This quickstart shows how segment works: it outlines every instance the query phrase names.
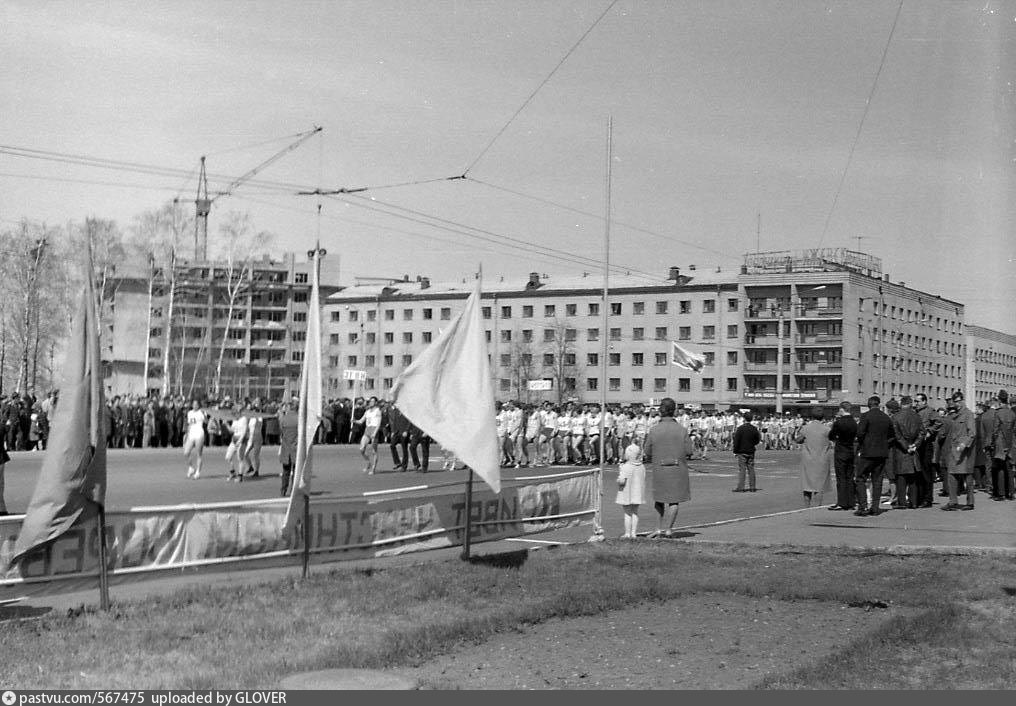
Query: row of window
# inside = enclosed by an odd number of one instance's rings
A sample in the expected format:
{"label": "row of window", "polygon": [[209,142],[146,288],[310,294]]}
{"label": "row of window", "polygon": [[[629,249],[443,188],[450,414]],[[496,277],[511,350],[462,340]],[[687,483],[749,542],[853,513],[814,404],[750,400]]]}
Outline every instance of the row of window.
{"label": "row of window", "polygon": [[1016,368],[1016,355],[1006,354],[1001,352],[977,348],[975,351],[975,361],[1000,365],[1012,368]]}
{"label": "row of window", "polygon": [[[935,326],[936,330],[957,334],[962,332],[962,324],[958,321],[937,317],[933,319],[922,312],[892,305],[882,305],[881,309],[878,301],[873,299],[873,312],[877,317],[880,313],[882,317],[920,325]],[[859,298],[859,310],[864,311],[864,298]]]}
{"label": "row of window", "polygon": [[996,371],[975,370],[975,381],[981,383],[1006,386],[1012,386],[1016,380],[1016,375],[1008,374]]}
{"label": "row of window", "polygon": [[[870,331],[870,336],[873,343],[879,341],[884,345],[913,348],[917,350],[925,350],[939,354],[960,356],[965,354],[965,345],[961,343],[950,342],[894,331],[872,327]],[[863,326],[858,326],[858,340],[863,344]]]}
{"label": "row of window", "polygon": [[[279,362],[284,361],[285,351],[277,351],[253,349],[247,350],[243,348],[228,348],[223,352],[226,359],[237,361],[244,360],[254,361]],[[149,359],[162,359],[164,349],[153,347],[148,350]],[[290,361],[295,362],[302,362],[304,358],[304,351],[299,350],[290,352]]]}
{"label": "row of window", "polygon": [[[543,329],[542,343],[551,343],[558,340],[559,332],[556,328]],[[664,341],[669,340],[669,327],[656,327],[654,333],[655,340]],[[715,326],[702,326],[702,340],[714,340],[716,336]],[[564,341],[569,342],[578,341],[578,329],[563,329]],[[534,331],[530,329],[521,330],[520,341],[524,343],[534,343]],[[646,340],[644,328],[637,327],[632,329],[631,340],[638,341]],[[678,330],[678,340],[691,340],[691,327],[681,326]],[[599,328],[588,328],[586,332],[586,340],[592,342],[599,340]],[[622,328],[611,328],[609,332],[609,341],[622,341]],[[500,342],[505,343],[512,343],[514,334],[512,330],[502,330],[500,334]],[[738,337],[738,325],[727,325],[727,339],[734,339]],[[365,344],[372,345],[377,343],[377,332],[365,332]],[[360,342],[360,332],[348,332],[347,342],[354,345]],[[401,339],[403,343],[414,343],[414,332],[403,331]],[[383,343],[390,344],[395,342],[395,332],[383,332]],[[332,333],[329,338],[330,345],[337,345],[341,343],[340,334]],[[421,339],[424,344],[432,341],[432,332],[426,331],[421,333]],[[487,342],[492,342],[492,332],[488,329],[485,333]]]}
{"label": "row of window", "polygon": [[918,360],[896,356],[879,356],[879,354],[872,354],[872,367],[877,368],[881,367],[888,370],[923,374],[932,374],[939,376],[960,378],[962,374],[962,366],[946,365],[923,360]]}
{"label": "row of window", "polygon": [[[642,392],[647,391],[645,378],[630,378],[630,392]],[[652,391],[663,393],[668,391],[668,382],[666,378],[652,378]],[[565,392],[573,392],[577,390],[577,379],[573,377],[564,377],[562,381],[562,387]],[[715,378],[701,378],[700,391],[705,392],[715,392]],[[622,390],[622,378],[608,378],[608,390],[614,392]],[[586,391],[599,391],[599,378],[586,378],[584,382]],[[691,392],[691,378],[678,378],[678,392]],[[512,392],[512,379],[500,378],[499,383],[500,392]],[[726,378],[726,391],[736,392],[738,388],[738,378]]]}

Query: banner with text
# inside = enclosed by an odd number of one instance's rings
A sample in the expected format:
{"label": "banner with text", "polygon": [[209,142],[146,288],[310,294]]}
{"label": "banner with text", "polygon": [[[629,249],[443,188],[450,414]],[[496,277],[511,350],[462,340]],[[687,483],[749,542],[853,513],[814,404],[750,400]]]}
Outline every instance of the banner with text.
{"label": "banner with text", "polygon": [[[109,578],[114,583],[176,571],[234,564],[236,569],[299,564],[304,548],[304,524],[302,519],[290,534],[283,529],[288,499],[203,506],[158,508],[106,513]],[[379,500],[311,498],[309,509],[309,552],[316,562],[372,558],[463,544],[467,510],[462,492],[428,494]],[[474,543],[546,531],[592,522],[595,504],[595,471],[504,488],[498,496],[487,489],[475,489],[470,510]],[[10,560],[22,518],[0,517],[0,602],[36,595],[74,591],[95,586],[99,563],[97,522],[80,525],[12,566]]]}

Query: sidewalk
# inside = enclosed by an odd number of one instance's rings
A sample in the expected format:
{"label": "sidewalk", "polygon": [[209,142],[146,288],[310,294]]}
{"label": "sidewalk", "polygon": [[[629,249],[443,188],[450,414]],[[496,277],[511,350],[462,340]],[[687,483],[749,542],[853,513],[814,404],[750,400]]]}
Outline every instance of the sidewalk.
{"label": "sidewalk", "polygon": [[789,545],[814,548],[844,547],[854,550],[901,554],[968,554],[1016,556],[1016,502],[992,502],[987,496],[978,493],[975,511],[943,512],[944,498],[932,508],[916,510],[893,510],[883,503],[883,513],[874,517],[858,517],[848,511],[829,511],[827,506],[780,513],[744,520],[683,527],[682,531],[695,534],[682,541],[706,543],[738,543],[770,547]]}

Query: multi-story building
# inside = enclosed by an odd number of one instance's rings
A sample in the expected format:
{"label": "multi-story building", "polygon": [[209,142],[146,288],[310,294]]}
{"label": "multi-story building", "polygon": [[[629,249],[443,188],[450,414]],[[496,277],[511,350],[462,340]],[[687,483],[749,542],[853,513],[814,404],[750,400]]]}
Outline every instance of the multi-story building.
{"label": "multi-story building", "polygon": [[[667,277],[611,276],[609,296],[604,304],[599,277],[548,278],[533,272],[527,282],[484,282],[483,306],[495,393],[500,398],[599,401],[604,385],[607,402],[644,402],[670,395],[680,404],[710,409],[731,406],[765,408],[819,405],[833,407],[841,401],[862,402],[873,393],[887,398],[923,392],[935,401],[964,386],[963,305],[889,280],[877,258],[840,248],[806,252],[750,253],[739,272],[670,268]],[[348,287],[330,296],[326,305],[328,396],[388,395],[397,376],[463,306],[473,283],[432,284],[426,277]],[[706,365],[696,374],[670,364],[671,341],[706,356]],[[549,391],[530,391],[527,382],[547,380]],[[344,370],[361,370],[365,380],[345,379]],[[608,306],[607,327],[602,324],[602,306]]]}
{"label": "multi-story building", "polygon": [[[142,394],[168,392],[188,396],[214,393],[217,380],[220,396],[244,397],[267,396],[277,399],[291,392],[298,381],[304,348],[312,262],[297,262],[295,255],[287,252],[281,260],[256,259],[244,274],[240,266],[218,261],[177,261],[175,270],[122,266],[108,285],[104,310],[103,363],[108,394]],[[328,269],[329,259],[322,259],[321,298],[337,290],[337,276]]]}
{"label": "multi-story building", "polygon": [[977,402],[986,402],[1001,389],[1006,389],[1012,396],[1016,391],[1016,336],[975,325],[966,325],[965,330],[966,364],[965,392],[970,404]]}

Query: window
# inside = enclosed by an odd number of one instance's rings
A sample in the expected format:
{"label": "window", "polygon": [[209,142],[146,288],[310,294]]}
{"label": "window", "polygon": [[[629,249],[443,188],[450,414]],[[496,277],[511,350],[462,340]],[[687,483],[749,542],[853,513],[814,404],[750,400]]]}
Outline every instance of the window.
{"label": "window", "polygon": [[491,336],[491,331],[486,329],[485,334],[485,342],[490,343],[492,339]]}
{"label": "window", "polygon": [[376,364],[376,357],[373,355],[366,355],[365,358],[365,367],[374,367]]}
{"label": "window", "polygon": [[654,378],[654,392],[666,392],[666,378]]}
{"label": "window", "polygon": [[599,303],[588,303],[588,315],[595,316],[599,314]]}
{"label": "window", "polygon": [[738,378],[734,377],[730,377],[732,378],[727,378],[726,385],[726,390],[732,392],[737,391],[738,387]]}
{"label": "window", "polygon": [[620,353],[608,353],[608,365],[613,366],[620,366]]}
{"label": "window", "polygon": [[330,317],[331,321],[336,322],[340,321],[341,319],[340,320],[341,313],[337,311],[332,311]]}
{"label": "window", "polygon": [[566,316],[573,316],[577,315],[577,304],[566,304]]}
{"label": "window", "polygon": [[295,331],[291,333],[293,342],[306,341],[306,331]]}
{"label": "window", "polygon": [[501,319],[510,319],[512,316],[512,311],[511,306],[501,306]]}
{"label": "window", "polygon": [[679,378],[678,383],[678,388],[680,392],[690,392],[690,378]]}
{"label": "window", "polygon": [[734,325],[727,325],[727,338],[738,338],[738,327],[735,323]]}
{"label": "window", "polygon": [[715,326],[710,325],[708,326],[703,326],[703,339],[707,340],[711,340],[715,338]]}
{"label": "window", "polygon": [[376,321],[376,314],[377,314],[376,310],[368,310],[367,313],[367,321],[372,322]]}
{"label": "window", "polygon": [[588,328],[587,331],[587,341],[597,341],[599,334],[599,328]]}
{"label": "window", "polygon": [[394,309],[388,309],[384,311],[385,315],[385,320],[392,321],[393,321],[395,317],[395,313]]}
{"label": "window", "polygon": [[338,356],[328,356],[328,366],[332,368],[338,367]]}
{"label": "window", "polygon": [[428,343],[432,342],[432,332],[428,331],[425,331],[421,333],[423,343]]}
{"label": "window", "polygon": [[737,298],[728,298],[727,303],[728,307],[727,312],[734,312],[738,311],[739,303]]}
{"label": "window", "polygon": [[450,318],[451,310],[448,306],[440,309],[440,316],[441,320],[449,320]]}
{"label": "window", "polygon": [[393,364],[393,359],[394,361],[393,355],[383,355],[383,363],[384,367],[391,367]]}
{"label": "window", "polygon": [[526,305],[522,307],[522,314],[523,318],[533,318],[533,305]]}
{"label": "window", "polygon": [[568,342],[573,342],[577,340],[577,329],[565,329],[565,340]]}
{"label": "window", "polygon": [[701,388],[703,392],[710,392],[714,390],[714,378],[702,378],[701,383]]}
{"label": "window", "polygon": [[610,340],[615,341],[621,341],[621,328],[610,328]]}
{"label": "window", "polygon": [[[356,368],[358,360],[358,357],[355,355],[347,356],[347,365],[351,368]],[[336,361],[333,365],[337,366],[337,355],[336,357]]]}
{"label": "window", "polygon": [[621,315],[622,311],[622,304],[618,302],[619,303],[610,303],[610,315]]}
{"label": "window", "polygon": [[407,366],[411,365],[413,359],[411,354],[404,354],[402,357],[402,365]]}
{"label": "window", "polygon": [[738,365],[738,351],[730,351],[732,352],[727,352],[727,356],[726,361],[728,365]]}
{"label": "window", "polygon": [[307,312],[293,312],[293,322],[307,322]]}
{"label": "window", "polygon": [[544,317],[553,317],[556,313],[556,309],[555,305],[544,305]]}
{"label": "window", "polygon": [[304,272],[299,272],[295,274],[294,282],[298,284],[308,283],[308,273]]}
{"label": "window", "polygon": [[703,300],[703,313],[715,313],[715,300],[710,299],[708,300]]}
{"label": "window", "polygon": [[596,353],[587,353],[587,366],[599,366],[599,355]]}
{"label": "window", "polygon": [[567,391],[574,391],[576,388],[576,379],[573,377],[566,377],[564,380],[564,389]]}
{"label": "window", "polygon": [[608,387],[609,391],[620,391],[620,378],[609,378]]}
{"label": "window", "polygon": [[543,362],[544,366],[548,366],[549,367],[554,365],[555,357],[553,353],[545,353],[543,356]]}
{"label": "window", "polygon": [[645,303],[643,302],[633,302],[633,315],[644,315]]}
{"label": "window", "polygon": [[348,335],[348,340],[349,344],[356,344],[358,341],[358,333],[354,332],[350,332]]}
{"label": "window", "polygon": [[365,381],[365,390],[371,390],[375,389],[375,378],[367,378]]}
{"label": "window", "polygon": [[482,319],[491,319],[491,306],[486,306],[482,308]]}
{"label": "window", "polygon": [[375,344],[377,337],[376,333],[372,332],[366,334],[366,340],[367,344]]}
{"label": "window", "polygon": [[512,330],[501,330],[501,341],[507,343],[511,342],[512,338]]}
{"label": "window", "polygon": [[555,329],[549,328],[544,329],[544,333],[543,342],[554,342],[556,339],[556,333]]}
{"label": "window", "polygon": [[564,365],[569,366],[574,366],[576,363],[576,353],[565,353],[563,356]]}
{"label": "window", "polygon": [[644,354],[639,352],[640,353],[632,353],[632,366],[642,366],[644,359]]}
{"label": "window", "polygon": [[413,332],[403,332],[402,339],[404,343],[413,343]]}
{"label": "window", "polygon": [[[158,358],[162,356],[162,348],[149,348],[148,354],[150,358]],[[242,354],[242,351],[238,351],[238,352]]]}
{"label": "window", "polygon": [[383,341],[385,344],[389,344],[394,343],[394,332],[385,332]]}
{"label": "window", "polygon": [[598,390],[598,378],[587,378],[586,385],[586,389],[590,391],[594,391]]}
{"label": "window", "polygon": [[[229,338],[235,340],[243,340],[245,337],[245,333],[244,329],[230,329],[229,334]],[[152,329],[152,337],[156,337],[161,335],[161,329]]]}
{"label": "window", "polygon": [[393,386],[393,378],[382,378],[382,387],[386,390],[390,390]]}
{"label": "window", "polygon": [[511,367],[511,354],[500,354],[500,367]]}
{"label": "window", "polygon": [[510,380],[502,378],[499,381],[499,385],[500,391],[505,392],[510,391]]}
{"label": "window", "polygon": [[656,327],[655,332],[655,340],[667,340],[668,336],[668,327]]}
{"label": "window", "polygon": [[691,310],[690,300],[683,300],[679,302],[679,314],[689,314]]}
{"label": "window", "polygon": [[690,340],[691,332],[691,326],[683,326],[679,328],[679,340]]}
{"label": "window", "polygon": [[[358,314],[359,314],[358,310],[350,310],[348,313],[348,321],[353,322],[358,321]],[[338,317],[332,317],[336,319]],[[337,311],[333,313],[338,313]]]}
{"label": "window", "polygon": [[533,332],[530,328],[522,331],[522,341],[527,343],[532,342],[533,338]]}
{"label": "window", "polygon": [[667,363],[667,354],[662,352],[656,352],[655,355],[655,360],[654,364],[657,366],[665,366]]}
{"label": "window", "polygon": [[340,341],[340,336],[336,333],[332,333],[329,337],[329,343],[332,345],[339,345]]}
{"label": "window", "polygon": [[633,328],[633,340],[639,341],[644,340],[644,328],[640,327]]}
{"label": "window", "polygon": [[643,391],[643,378],[632,378],[632,391],[639,392]]}
{"label": "window", "polygon": [[[294,302],[302,303],[308,301],[308,293],[303,291],[299,292],[294,292],[293,297]],[[284,302],[279,302],[278,305],[284,305]]]}
{"label": "window", "polygon": [[293,351],[291,358],[293,362],[302,362],[304,359],[304,351]]}
{"label": "window", "polygon": [[532,353],[523,353],[521,356],[521,361],[522,365],[527,366],[527,367],[532,365]]}
{"label": "window", "polygon": [[713,366],[715,363],[715,353],[711,351],[704,353],[704,366]]}
{"label": "window", "polygon": [[668,301],[656,301],[656,314],[667,314],[668,308]]}

